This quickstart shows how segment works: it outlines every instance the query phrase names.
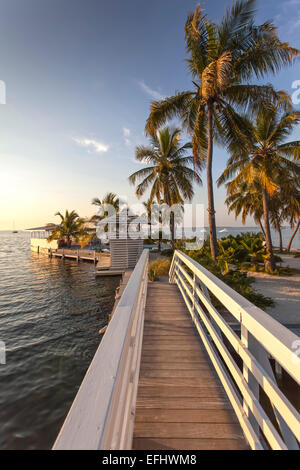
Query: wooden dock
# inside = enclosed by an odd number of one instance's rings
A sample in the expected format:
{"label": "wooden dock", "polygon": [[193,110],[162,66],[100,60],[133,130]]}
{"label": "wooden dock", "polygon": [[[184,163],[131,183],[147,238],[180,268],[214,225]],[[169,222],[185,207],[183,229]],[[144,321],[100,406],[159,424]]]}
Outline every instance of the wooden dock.
{"label": "wooden dock", "polygon": [[[292,346],[299,344],[299,337],[233,290],[195,261],[180,251],[175,252],[170,269],[169,284],[148,282],[149,250],[144,250],[133,272],[129,273],[120,291],[120,297],[111,320],[54,445],[54,450],[158,450],[162,449],[187,450],[240,450],[250,448],[254,450],[272,449],[276,450],[299,449],[300,435],[300,413],[279,388],[269,358],[285,370],[291,379],[300,385],[300,362]],[[239,332],[232,328],[231,322],[214,306],[211,294],[222,304],[240,326]],[[265,411],[261,397],[262,393],[269,399],[270,411]]]}
{"label": "wooden dock", "polygon": [[48,249],[48,257],[57,257],[63,259],[72,259],[78,261],[76,262],[85,261],[92,262],[96,265],[97,263],[97,268],[102,269],[108,269],[110,265],[110,254],[104,253],[98,253],[94,250],[76,249],[67,249],[64,248],[60,249]]}
{"label": "wooden dock", "polygon": [[213,450],[228,449],[240,450],[248,447],[234,412],[194,326],[177,285],[153,283],[148,286],[145,316],[144,333],[133,439],[133,449],[169,449],[192,450],[209,449]]}

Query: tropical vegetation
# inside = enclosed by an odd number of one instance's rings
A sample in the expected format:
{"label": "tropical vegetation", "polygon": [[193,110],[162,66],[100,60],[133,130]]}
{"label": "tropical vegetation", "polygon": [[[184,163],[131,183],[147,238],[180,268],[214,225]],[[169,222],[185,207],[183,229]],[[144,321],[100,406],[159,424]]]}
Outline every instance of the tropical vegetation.
{"label": "tropical vegetation", "polygon": [[[135,194],[139,197],[143,196],[146,190],[150,189],[150,196],[147,205],[152,205],[155,200],[157,204],[166,203],[169,208],[175,205],[179,206],[179,210],[184,200],[192,200],[194,194],[193,183],[201,184],[201,179],[197,169],[193,167],[193,157],[186,155],[188,150],[193,146],[189,142],[182,145],[180,141],[180,129],[167,126],[158,130],[156,133],[149,137],[150,145],[146,146],[143,145],[136,147],[136,160],[146,165],[134,173],[129,178],[130,183],[134,185],[138,182]],[[175,240],[175,215],[173,210],[170,215],[170,230],[172,242]]]}
{"label": "tropical vegetation", "polygon": [[[248,276],[248,271],[257,270],[253,268],[264,263],[265,258],[267,255],[262,235],[258,234],[245,233],[241,234],[236,237],[231,236],[218,241],[219,249],[219,254],[216,262],[212,259],[211,254],[210,245],[208,241],[205,242],[203,248],[199,250],[188,251],[184,249],[184,245],[181,240],[176,243],[176,248],[181,250],[204,267],[210,271],[220,279],[260,308],[271,307],[275,303],[270,299],[255,291],[252,286],[255,282],[255,278]],[[212,298],[215,306],[220,306],[216,298]]]}
{"label": "tropical vegetation", "polygon": [[100,198],[93,198],[92,203],[92,205],[96,206],[98,209],[97,214],[93,215],[91,219],[91,222],[98,222],[102,220],[109,215],[113,215],[108,212],[114,210],[118,214],[120,203],[118,195],[112,192],[108,192],[103,198],[102,201]]}
{"label": "tropical vegetation", "polygon": [[78,214],[74,210],[70,211],[66,210],[64,215],[58,211],[55,215],[60,217],[60,223],[55,229],[49,237],[47,241],[51,241],[57,239],[61,240],[65,240],[68,248],[70,248],[73,241],[79,242],[84,239],[85,243],[90,239],[90,232],[86,228],[84,219],[80,218]]}
{"label": "tropical vegetation", "polygon": [[220,24],[210,21],[198,5],[193,13],[188,16],[185,27],[185,37],[188,56],[187,63],[192,79],[191,84],[193,89],[177,93],[173,96],[152,103],[146,126],[147,135],[153,136],[158,128],[172,118],[179,118],[183,126],[192,137],[194,161],[195,165],[201,165],[206,160],[208,199],[208,210],[210,245],[212,258],[216,260],[218,253],[212,171],[213,151],[214,141],[226,145],[233,133],[239,135],[241,118],[236,111],[253,112],[268,99],[278,96],[271,85],[260,86],[251,83],[252,78],[262,78],[268,73],[274,73],[283,67],[289,65],[299,55],[299,51],[279,39],[276,27],[269,20],[260,25],[255,25],[255,0],[234,1],[232,8],[227,10]]}
{"label": "tropical vegetation", "polygon": [[[291,205],[291,201],[295,203],[295,209],[299,211],[299,187],[295,187],[300,177],[300,167],[297,161],[300,156],[300,141],[286,142],[286,139],[300,122],[300,113],[293,110],[289,100],[285,97],[277,101],[267,102],[264,106],[260,107],[254,117],[254,122],[245,116],[241,117],[243,124],[237,139],[235,135],[230,136],[229,150],[231,154],[226,168],[218,181],[219,185],[231,180],[226,184],[230,196],[229,201],[232,205],[232,194],[236,197],[241,186],[248,188],[247,198],[254,195],[254,204],[251,210],[258,221],[263,215],[264,223],[264,233],[269,256],[266,260],[267,269],[274,271],[276,267],[273,251],[270,224],[271,218],[275,229],[279,230],[284,212],[285,204],[287,209],[286,216]],[[292,197],[288,202],[287,186],[294,186],[296,198],[294,202]],[[249,199],[244,207],[249,209]]]}
{"label": "tropical vegetation", "polygon": [[170,268],[171,262],[171,260],[167,258],[158,258],[150,263],[148,269],[148,274],[149,280],[153,282],[157,281],[163,276],[168,276]]}

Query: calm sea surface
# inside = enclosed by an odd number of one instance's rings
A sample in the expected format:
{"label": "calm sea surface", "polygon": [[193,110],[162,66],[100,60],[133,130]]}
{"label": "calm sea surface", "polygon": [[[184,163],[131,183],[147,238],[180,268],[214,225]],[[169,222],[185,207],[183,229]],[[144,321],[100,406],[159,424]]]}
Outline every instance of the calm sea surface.
{"label": "calm sea surface", "polygon": [[64,261],[30,252],[28,233],[13,234],[8,232],[0,232],[0,340],[6,343],[6,365],[0,365],[0,449],[46,449],[51,447],[61,426],[100,341],[99,329],[105,325],[114,302],[114,294],[120,278],[103,278],[95,279],[93,264],[85,263],[78,264],[70,260]]}

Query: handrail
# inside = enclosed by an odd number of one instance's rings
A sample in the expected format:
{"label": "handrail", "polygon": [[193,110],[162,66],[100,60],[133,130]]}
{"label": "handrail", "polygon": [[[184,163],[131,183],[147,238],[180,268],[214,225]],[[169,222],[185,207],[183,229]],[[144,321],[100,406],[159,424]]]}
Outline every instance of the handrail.
{"label": "handrail", "polygon": [[135,406],[139,374],[142,343],[145,305],[147,291],[149,250],[144,250],[132,274],[115,311],[111,321],[81,385],[62,428],[53,447],[54,450],[115,450],[130,449],[132,442]]}
{"label": "handrail", "polygon": [[[170,282],[177,284],[204,344],[234,409],[251,448],[256,449],[268,448],[277,449],[299,449],[297,441],[300,441],[300,415],[278,387],[269,359],[270,355],[299,385],[300,379],[300,365],[292,348],[300,338],[232,289],[198,263],[180,251],[175,251],[170,270]],[[217,298],[233,316],[241,326],[241,336],[232,329],[211,301],[210,294]],[[269,399],[273,408],[275,419],[270,419],[259,400],[259,387],[263,390]],[[239,368],[230,351],[233,349],[243,362],[243,371]]]}

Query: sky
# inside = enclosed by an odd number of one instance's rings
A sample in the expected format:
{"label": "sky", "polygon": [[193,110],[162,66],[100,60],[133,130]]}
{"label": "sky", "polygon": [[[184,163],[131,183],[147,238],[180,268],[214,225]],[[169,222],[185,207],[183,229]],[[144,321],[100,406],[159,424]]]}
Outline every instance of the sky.
{"label": "sky", "polygon": [[[22,229],[55,221],[55,212],[75,209],[82,216],[90,216],[95,212],[90,200],[95,197],[102,198],[106,192],[111,191],[128,198],[130,204],[136,202],[135,190],[128,182],[128,176],[141,167],[134,159],[135,145],[147,143],[144,128],[151,100],[173,95],[176,90],[190,90],[191,82],[185,61],[184,26],[188,12],[194,9],[198,2],[190,0],[36,0],[0,0],[0,80],[6,85],[6,104],[0,104],[0,230],[15,228]],[[271,18],[279,28],[280,38],[300,49],[300,0],[264,0],[258,2],[257,24]],[[273,82],[276,88],[293,92],[292,83],[300,78],[300,60],[294,66],[281,72],[275,77],[266,77],[264,82]],[[224,202],[226,194],[224,188],[215,189],[218,226],[241,225],[241,221],[228,214]],[[212,0],[200,2],[210,18],[218,22],[231,0]],[[216,147],[214,158],[214,181],[220,175],[226,164],[227,155],[224,149]],[[206,186],[195,188],[195,203],[206,203]],[[247,225],[254,225],[250,218]]]}

